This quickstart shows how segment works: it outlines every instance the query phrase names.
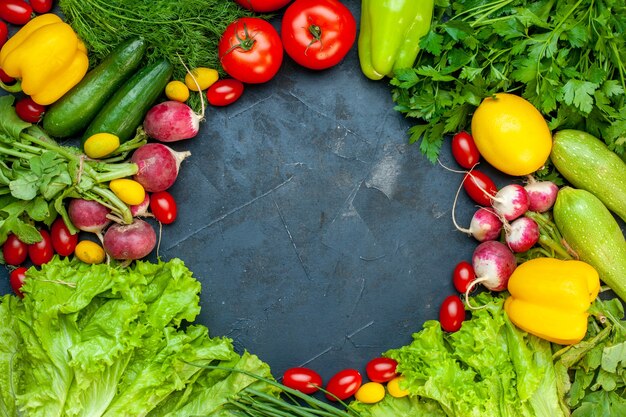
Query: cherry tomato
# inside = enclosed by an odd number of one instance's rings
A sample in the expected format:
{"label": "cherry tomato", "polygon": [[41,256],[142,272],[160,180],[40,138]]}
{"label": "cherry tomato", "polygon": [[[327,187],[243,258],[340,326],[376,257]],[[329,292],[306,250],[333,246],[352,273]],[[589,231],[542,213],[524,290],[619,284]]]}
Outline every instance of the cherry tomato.
{"label": "cherry tomato", "polygon": [[5,70],[0,69],[0,81],[5,84],[12,84],[16,81],[15,78],[12,77],[8,75],[3,71]]}
{"label": "cherry tomato", "polygon": [[28,245],[23,242],[14,234],[10,234],[7,238],[5,242],[2,247],[3,256],[5,261],[7,265],[17,266],[23,263],[27,259],[28,253]]}
{"label": "cherry tomato", "polygon": [[366,404],[373,404],[379,402],[384,399],[385,395],[385,387],[381,383],[375,382],[369,382],[362,385],[355,394],[355,398],[356,400]]}
{"label": "cherry tomato", "polygon": [[21,290],[21,288],[24,282],[27,269],[26,267],[19,267],[11,271],[9,278],[10,278],[10,284],[15,294],[21,298],[24,296]]}
{"label": "cherry tomato", "polygon": [[58,217],[52,224],[50,232],[53,248],[55,252],[61,256],[68,256],[74,253],[75,248],[78,242],[78,234],[72,234],[61,217]]}
{"label": "cherry tomato", "polygon": [[8,39],[8,28],[5,22],[1,21],[0,22],[0,48]]}
{"label": "cherry tomato", "polygon": [[458,331],[461,327],[462,323],[465,319],[465,310],[462,300],[456,295],[452,295],[445,298],[440,308],[439,315],[439,319],[442,329],[448,332],[453,332]]}
{"label": "cherry tomato", "polygon": [[388,382],[387,386],[387,390],[391,396],[397,398],[401,398],[409,395],[409,391],[400,387],[404,384],[405,377],[399,376]]}
{"label": "cherry tomato", "polygon": [[177,205],[172,195],[166,191],[154,192],[150,197],[150,210],[157,220],[164,224],[171,224],[176,220],[177,214]]}
{"label": "cherry tomato", "polygon": [[35,124],[40,121],[46,109],[46,107],[35,102],[29,97],[25,97],[18,100],[15,106],[16,112],[21,119],[26,122]]}
{"label": "cherry tomato", "polygon": [[223,69],[232,77],[244,83],[263,83],[268,81],[276,75],[282,63],[283,57],[283,47],[278,33],[271,24],[262,19],[253,17],[246,17],[237,20],[229,25],[224,32],[218,44],[218,53]]}
{"label": "cherry tomato", "polygon": [[0,2],[0,18],[10,23],[17,25],[24,25],[30,21],[33,10],[29,4],[21,0],[4,0]]}
{"label": "cherry tomato", "polygon": [[307,68],[317,70],[325,69],[338,64],[347,54],[356,40],[357,28],[355,18],[347,7],[337,0],[297,0],[286,9],[282,20],[281,37],[285,50],[290,57],[299,64]]}
{"label": "cherry tomato", "polygon": [[472,171],[467,173],[463,181],[463,187],[470,198],[480,205],[485,206],[490,206],[492,202],[492,198],[498,191],[494,182],[484,173],[474,168]]}
{"label": "cherry tomato", "polygon": [[463,168],[470,169],[480,161],[480,154],[478,149],[475,144],[473,137],[468,132],[463,131],[454,135],[452,139],[451,146],[453,156],[458,164]]}
{"label": "cherry tomato", "polygon": [[275,11],[280,9],[290,2],[292,0],[235,0],[236,3],[249,10],[262,13]]}
{"label": "cherry tomato", "polygon": [[328,392],[325,397],[332,401],[344,400],[355,394],[362,384],[362,376],[356,369],[345,369],[335,374],[328,382],[326,389]]}
{"label": "cherry tomato", "polygon": [[245,86],[239,80],[233,79],[223,79],[217,81],[208,88],[207,93],[207,98],[209,103],[214,106],[226,106],[231,104],[238,100],[242,94]]}
{"label": "cherry tomato", "polygon": [[322,385],[322,378],[318,373],[308,368],[302,367],[295,367],[287,370],[284,374],[282,383],[288,387],[297,390],[306,394],[311,394],[317,391]]}
{"label": "cherry tomato", "polygon": [[397,365],[398,365],[396,360],[390,358],[378,357],[380,358],[375,358],[369,361],[366,366],[366,373],[370,381],[375,382],[383,383],[391,380],[397,376],[396,369]]}
{"label": "cherry tomato", "polygon": [[51,260],[54,254],[54,248],[53,250],[52,240],[49,232],[41,228],[39,231],[42,237],[41,241],[28,245],[28,255],[33,264],[39,266],[48,262]]}
{"label": "cherry tomato", "polygon": [[43,14],[44,13],[48,13],[52,8],[53,4],[53,0],[29,0],[31,6],[33,10],[37,13]]}
{"label": "cherry tomato", "polygon": [[476,278],[475,273],[473,267],[469,262],[465,261],[460,261],[456,266],[453,272],[453,284],[457,291],[461,293],[465,293],[468,287],[472,281]]}

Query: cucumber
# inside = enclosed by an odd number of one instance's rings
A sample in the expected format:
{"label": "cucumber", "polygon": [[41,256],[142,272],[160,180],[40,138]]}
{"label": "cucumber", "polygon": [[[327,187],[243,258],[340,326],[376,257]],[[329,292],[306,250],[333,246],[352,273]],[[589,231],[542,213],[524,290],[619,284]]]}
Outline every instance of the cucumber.
{"label": "cucumber", "polygon": [[602,201],[607,207],[626,222],[626,163],[616,154],[610,150],[598,139],[592,135],[582,131],[574,130],[563,130],[556,133],[553,138],[553,145],[551,153],[551,159],[554,165],[561,175],[575,187],[589,191]]}
{"label": "cucumber", "polygon": [[602,281],[612,289],[622,300],[626,301],[626,241],[617,221],[603,203],[591,193],[587,191],[566,186],[559,191],[553,210],[555,224],[570,248],[574,250],[581,260],[593,266],[598,272]]}
{"label": "cucumber", "polygon": [[131,38],[119,46],[93,69],[89,71],[81,81],[45,111],[43,119],[43,127],[45,131],[54,137],[61,138],[73,136],[84,130],[111,96],[137,69],[143,57],[146,47],[145,41],[141,38]]}
{"label": "cucumber", "polygon": [[83,143],[92,135],[98,133],[110,133],[116,135],[122,143],[130,139],[135,133],[137,128],[142,122],[147,112],[163,92],[166,85],[170,79],[173,69],[172,65],[167,60],[163,59],[157,61],[142,68],[123,84],[121,88],[111,97],[89,125],[83,135]]}

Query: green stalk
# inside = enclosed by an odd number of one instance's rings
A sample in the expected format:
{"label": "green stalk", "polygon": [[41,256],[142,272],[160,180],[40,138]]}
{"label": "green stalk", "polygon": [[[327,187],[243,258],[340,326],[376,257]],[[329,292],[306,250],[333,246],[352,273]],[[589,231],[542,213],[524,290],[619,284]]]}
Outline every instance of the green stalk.
{"label": "green stalk", "polygon": [[122,163],[118,164],[112,165],[107,165],[107,172],[95,173],[91,175],[97,183],[104,183],[108,182],[112,180],[126,177],[134,175],[138,172],[138,168],[137,164],[133,163]]}
{"label": "green stalk", "polygon": [[130,209],[127,204],[122,201],[109,189],[98,186],[94,186],[91,190],[94,193],[110,202],[112,205],[112,209],[117,213],[124,223],[129,224],[133,223],[133,218]]}
{"label": "green stalk", "polygon": [[564,240],[553,221],[550,221],[546,216],[535,212],[529,211],[524,215],[530,218],[538,224],[540,232],[540,235],[538,243],[544,248],[559,256],[551,256],[560,259],[573,259],[570,253],[563,244]]}

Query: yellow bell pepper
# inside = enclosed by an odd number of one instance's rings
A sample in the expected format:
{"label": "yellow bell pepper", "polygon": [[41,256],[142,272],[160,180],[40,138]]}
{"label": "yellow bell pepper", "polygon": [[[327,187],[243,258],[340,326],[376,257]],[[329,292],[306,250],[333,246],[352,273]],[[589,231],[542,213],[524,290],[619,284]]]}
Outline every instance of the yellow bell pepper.
{"label": "yellow bell pepper", "polygon": [[555,343],[566,345],[577,343],[585,336],[587,329],[588,309],[599,293],[600,285],[599,275],[593,267],[585,262],[574,260],[562,260],[551,258],[538,258],[525,262],[518,266],[510,278],[508,284],[509,295],[503,307],[511,321],[522,330]]}
{"label": "yellow bell pepper", "polygon": [[0,67],[10,76],[20,80],[22,91],[33,99],[37,104],[48,105],[53,103],[81,80],[87,72],[89,64],[86,48],[69,25],[53,14],[42,14],[32,19],[7,41],[0,51]]}

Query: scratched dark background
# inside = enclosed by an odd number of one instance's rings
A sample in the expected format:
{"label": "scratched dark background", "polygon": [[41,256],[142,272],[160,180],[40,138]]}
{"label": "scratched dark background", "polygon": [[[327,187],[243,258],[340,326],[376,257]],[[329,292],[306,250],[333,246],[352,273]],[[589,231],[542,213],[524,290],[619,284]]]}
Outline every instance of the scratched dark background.
{"label": "scratched dark background", "polygon": [[[211,334],[231,336],[239,352],[246,349],[268,362],[277,378],[289,367],[305,365],[317,370],[325,380],[344,367],[364,371],[367,361],[389,349],[407,344],[425,320],[437,318],[440,302],[454,291],[450,276],[457,261],[469,260],[476,242],[455,230],[451,220],[452,202],[462,176],[427,162],[416,145],[408,144],[407,130],[412,124],[394,109],[388,81],[369,81],[360,71],[356,43],[344,61],[335,67],[318,73],[298,66],[287,55],[278,76],[266,84],[247,87],[241,100],[226,108],[209,108],[199,137],[173,145],[176,150],[191,150],[192,156],[182,163],[180,178],[170,190],[179,203],[179,217],[174,224],[163,227],[159,254],[162,259],[181,258],[203,284],[199,321],[209,327]],[[456,210],[460,222],[467,226],[474,206],[463,193]],[[6,268],[0,268],[0,293],[10,292]],[[440,158],[445,165],[456,168],[446,142]],[[359,21],[360,0],[344,1]],[[507,180],[483,164],[500,186]],[[271,21],[280,28],[280,15]]]}

